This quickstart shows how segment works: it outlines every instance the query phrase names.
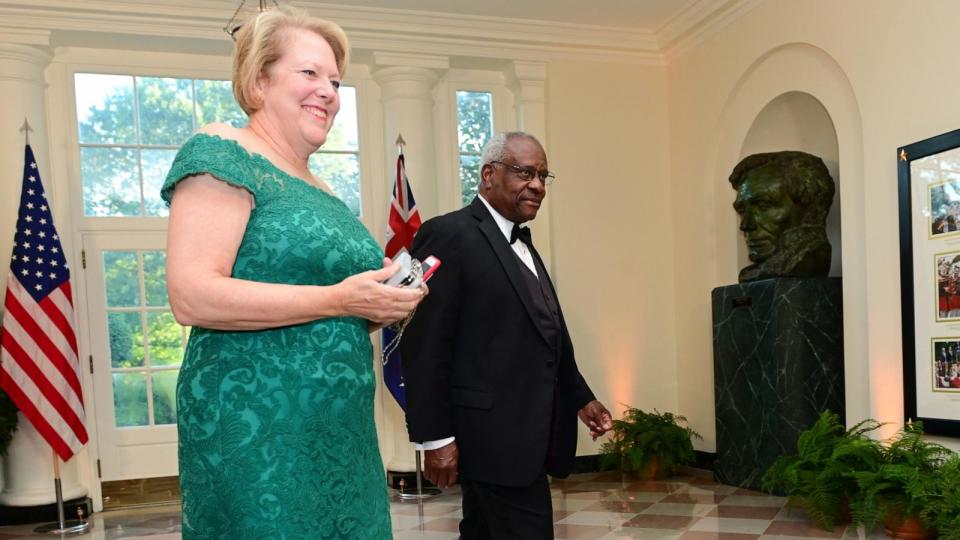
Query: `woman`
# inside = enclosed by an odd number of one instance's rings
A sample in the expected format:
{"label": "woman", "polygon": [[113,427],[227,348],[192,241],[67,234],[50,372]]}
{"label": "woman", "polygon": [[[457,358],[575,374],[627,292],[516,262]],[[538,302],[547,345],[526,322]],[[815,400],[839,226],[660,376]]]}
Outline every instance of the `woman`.
{"label": "woman", "polygon": [[257,15],[239,31],[234,56],[233,86],[236,99],[250,119],[247,128],[209,125],[182,146],[161,192],[170,207],[167,278],[171,307],[179,323],[193,327],[178,381],[177,400],[184,539],[239,539],[390,538],[391,530],[385,480],[373,420],[374,375],[369,331],[404,317],[415,308],[425,291],[393,288],[380,284],[398,269],[383,257],[373,238],[325,183],[311,175],[306,160],[324,142],[340,106],[337,90],[347,62],[347,40],[339,26],[284,7]]}

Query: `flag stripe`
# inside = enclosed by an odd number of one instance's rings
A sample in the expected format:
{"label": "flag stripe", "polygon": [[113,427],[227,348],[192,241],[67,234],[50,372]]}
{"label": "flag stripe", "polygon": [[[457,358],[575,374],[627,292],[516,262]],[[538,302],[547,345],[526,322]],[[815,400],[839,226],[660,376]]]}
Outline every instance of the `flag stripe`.
{"label": "flag stripe", "polygon": [[69,445],[60,437],[60,433],[71,431],[69,429],[59,431],[49,424],[43,415],[34,404],[22,391],[5,367],[1,367],[0,372],[8,377],[0,377],[0,386],[17,405],[21,412],[61,458],[65,461],[69,459],[74,452]]}
{"label": "flag stripe", "polygon": [[[51,364],[60,372],[63,379],[78,395],[83,395],[75,367],[77,358],[73,357],[73,363],[65,356],[64,351],[73,351],[66,347],[62,348],[53,343],[51,337],[55,337],[46,332],[44,327],[49,328],[52,324],[42,324],[47,321],[34,319],[30,312],[35,313],[39,310],[29,310],[21,304],[17,295],[16,277],[11,275],[8,280],[8,288],[5,306],[8,314],[19,322],[23,329],[32,336],[35,347],[28,348],[34,356],[42,353]],[[30,296],[26,294],[27,306],[33,303]],[[6,313],[4,319],[4,326],[8,325]]]}
{"label": "flag stripe", "polygon": [[[4,316],[3,324],[4,328],[12,342],[22,351],[31,351],[32,354],[24,353],[19,362],[24,359],[37,367],[47,381],[63,381],[61,373],[55,369],[49,360],[36,345],[31,335],[24,331],[15,318]],[[64,387],[59,393],[69,404],[72,411],[79,417],[83,416],[83,407],[76,394],[72,389]],[[5,349],[8,337],[3,337]],[[8,353],[12,356],[15,352],[11,349]]]}
{"label": "flag stripe", "polygon": [[[69,406],[63,396],[54,385],[42,372],[38,366],[26,353],[10,332],[6,333],[2,342],[2,348],[6,353],[3,364],[4,369],[17,383],[27,395],[32,395],[36,404],[43,410],[45,404],[52,405],[54,409],[53,413],[62,419],[77,435],[85,431],[82,421]],[[36,388],[36,392],[30,392],[26,382],[32,383],[32,387]],[[48,423],[55,426],[59,423],[47,416]]]}
{"label": "flag stripe", "polygon": [[78,354],[78,349],[75,337],[75,325],[73,319],[73,307],[68,295],[69,293],[69,282],[66,282],[56,289],[45,299],[38,304],[47,315],[50,320],[59,330],[62,336],[67,340],[75,358]]}

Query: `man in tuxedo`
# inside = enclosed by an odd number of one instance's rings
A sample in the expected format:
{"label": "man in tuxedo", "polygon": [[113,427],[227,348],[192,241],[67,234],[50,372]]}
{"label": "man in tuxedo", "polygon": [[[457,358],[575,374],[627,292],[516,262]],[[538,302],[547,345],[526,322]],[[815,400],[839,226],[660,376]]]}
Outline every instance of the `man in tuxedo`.
{"label": "man in tuxedo", "polygon": [[563,478],[571,472],[575,458],[578,416],[588,426],[594,439],[613,427],[609,411],[596,399],[576,367],[573,349],[554,288],[524,224],[535,218],[552,177],[544,150],[535,137],[521,132],[496,134],[483,149],[479,196],[467,207],[424,222],[413,244],[414,257],[438,256],[442,264],[429,283],[431,294],[421,303],[400,344],[407,403],[406,418],[411,441],[425,444],[425,476],[442,488],[453,484],[459,472],[463,495],[463,518],[460,525],[462,539],[553,538],[553,516],[547,474]]}

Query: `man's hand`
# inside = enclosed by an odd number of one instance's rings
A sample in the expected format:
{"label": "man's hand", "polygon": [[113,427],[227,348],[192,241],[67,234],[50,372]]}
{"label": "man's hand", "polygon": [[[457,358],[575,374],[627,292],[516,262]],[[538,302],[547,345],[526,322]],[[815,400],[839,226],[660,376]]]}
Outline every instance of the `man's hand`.
{"label": "man's hand", "polygon": [[591,435],[594,440],[608,431],[613,428],[612,417],[609,411],[597,400],[593,400],[577,412],[580,419],[590,430]]}
{"label": "man's hand", "polygon": [[427,479],[442,489],[454,484],[457,478],[459,453],[456,441],[437,449],[425,451],[425,467],[424,474]]}

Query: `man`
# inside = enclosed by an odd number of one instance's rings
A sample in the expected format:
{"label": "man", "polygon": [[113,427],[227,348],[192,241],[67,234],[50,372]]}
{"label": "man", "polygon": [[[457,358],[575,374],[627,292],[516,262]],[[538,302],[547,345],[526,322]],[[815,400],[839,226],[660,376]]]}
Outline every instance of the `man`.
{"label": "man", "polygon": [[546,193],[546,185],[552,178],[543,148],[533,136],[519,131],[495,135],[483,150],[479,195],[468,207],[424,222],[413,244],[414,257],[438,256],[442,264],[430,282],[431,293],[420,305],[401,344],[407,403],[407,422],[411,441],[425,443],[425,476],[442,488],[453,484],[459,471],[463,495],[463,517],[460,527],[462,539],[553,538],[553,517],[547,474],[563,478],[571,472],[575,455],[577,415],[589,428],[594,439],[613,427],[609,411],[596,399],[576,367],[573,350],[552,283],[526,229],[519,225],[535,218]]}
{"label": "man", "polygon": [[733,206],[741,218],[740,230],[744,232],[749,258],[753,264],[740,270],[739,281],[745,282],[774,277],[797,277],[826,276],[829,272],[832,253],[826,234],[825,223],[835,192],[834,182],[820,157],[797,151],[784,151],[751,155],[740,161],[728,179],[738,195]]}

